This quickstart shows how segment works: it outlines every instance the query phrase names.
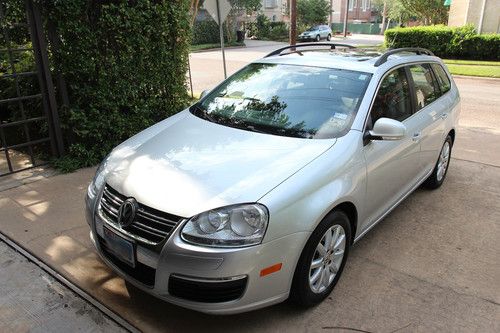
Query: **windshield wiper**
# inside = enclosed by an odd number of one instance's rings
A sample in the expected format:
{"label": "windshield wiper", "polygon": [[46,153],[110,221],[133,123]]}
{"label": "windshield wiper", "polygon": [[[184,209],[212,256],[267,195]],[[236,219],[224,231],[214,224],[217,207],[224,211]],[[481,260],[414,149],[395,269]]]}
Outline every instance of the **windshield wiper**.
{"label": "windshield wiper", "polygon": [[203,119],[216,123],[215,119],[204,109],[197,103],[193,105],[194,108],[196,113],[195,114]]}

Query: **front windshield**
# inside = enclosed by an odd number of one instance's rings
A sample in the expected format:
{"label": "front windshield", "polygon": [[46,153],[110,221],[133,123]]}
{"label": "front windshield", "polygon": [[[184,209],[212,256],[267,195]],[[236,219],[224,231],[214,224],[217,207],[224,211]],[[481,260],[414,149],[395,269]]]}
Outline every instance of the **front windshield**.
{"label": "front windshield", "polygon": [[277,64],[251,64],[232,76],[190,109],[192,113],[207,120],[224,125],[262,133],[294,137],[317,139],[338,137],[343,135],[348,131],[372,74],[339,69]]}
{"label": "front windshield", "polygon": [[313,27],[312,27],[305,31],[312,31],[319,30],[319,26],[315,26]]}

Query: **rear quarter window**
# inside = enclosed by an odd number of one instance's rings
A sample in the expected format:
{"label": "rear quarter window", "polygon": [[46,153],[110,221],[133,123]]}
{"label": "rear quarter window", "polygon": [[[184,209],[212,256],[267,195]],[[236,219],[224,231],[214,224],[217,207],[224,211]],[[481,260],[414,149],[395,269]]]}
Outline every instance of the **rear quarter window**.
{"label": "rear quarter window", "polygon": [[451,88],[451,83],[449,78],[444,69],[441,65],[437,64],[431,64],[431,66],[434,72],[439,85],[443,94],[450,90]]}
{"label": "rear quarter window", "polygon": [[416,104],[416,111],[420,110],[437,99],[441,94],[440,90],[437,83],[434,78],[432,71],[429,64],[418,64],[409,66],[410,71],[413,81],[415,90]]}

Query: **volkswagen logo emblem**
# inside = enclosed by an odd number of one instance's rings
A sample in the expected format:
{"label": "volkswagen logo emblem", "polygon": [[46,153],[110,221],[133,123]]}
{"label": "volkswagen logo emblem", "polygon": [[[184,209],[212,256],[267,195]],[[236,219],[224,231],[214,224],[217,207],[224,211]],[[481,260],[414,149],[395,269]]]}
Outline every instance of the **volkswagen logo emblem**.
{"label": "volkswagen logo emblem", "polygon": [[122,227],[126,227],[132,224],[134,220],[136,213],[138,209],[138,205],[137,201],[133,198],[127,198],[121,205],[118,212],[118,224]]}

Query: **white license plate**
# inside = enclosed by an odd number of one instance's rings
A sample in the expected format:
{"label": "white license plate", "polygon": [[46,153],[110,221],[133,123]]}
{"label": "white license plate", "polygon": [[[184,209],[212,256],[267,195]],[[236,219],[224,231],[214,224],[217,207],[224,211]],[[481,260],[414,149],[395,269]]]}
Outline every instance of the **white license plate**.
{"label": "white license plate", "polygon": [[104,238],[109,252],[119,259],[132,267],[135,267],[135,258],[134,243],[130,242],[104,226],[103,230]]}

